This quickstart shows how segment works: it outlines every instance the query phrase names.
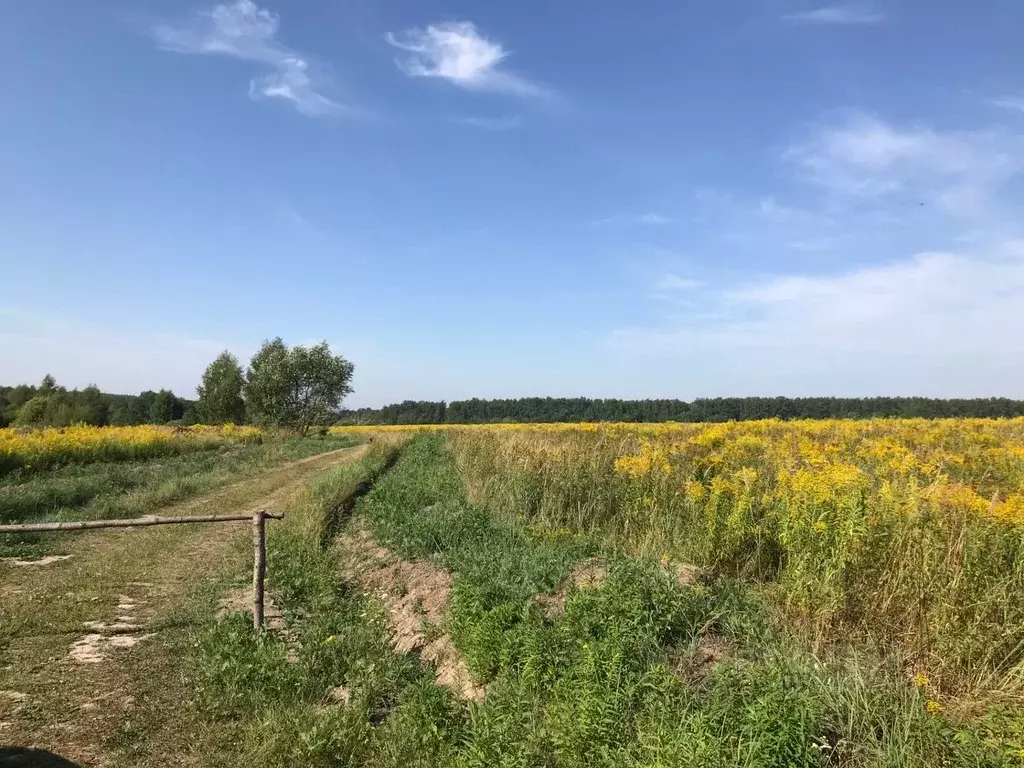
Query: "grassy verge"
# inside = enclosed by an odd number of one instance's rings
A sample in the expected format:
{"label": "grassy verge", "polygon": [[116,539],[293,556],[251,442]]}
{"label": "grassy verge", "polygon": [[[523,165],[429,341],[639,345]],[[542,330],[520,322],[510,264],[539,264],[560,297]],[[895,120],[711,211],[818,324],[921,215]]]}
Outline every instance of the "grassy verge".
{"label": "grassy verge", "polygon": [[[383,612],[368,596],[339,590],[337,558],[332,550],[321,546],[324,528],[335,525],[338,511],[347,508],[369,478],[377,477],[392,460],[394,448],[375,445],[359,464],[337,468],[311,485],[306,497],[288,509],[284,523],[272,527],[268,541],[268,569],[273,597],[284,610],[291,638],[286,640],[274,633],[253,634],[249,616],[232,613],[200,630],[192,656],[197,705],[205,721],[199,748],[203,764],[217,766],[324,766],[364,764],[395,747],[383,722],[397,709],[458,712],[449,694],[436,689],[415,658],[394,655],[390,647]],[[409,745],[413,753],[425,745]]]}
{"label": "grassy verge", "polygon": [[[354,445],[357,439],[333,436],[326,438],[297,438],[270,441],[255,445],[242,445],[142,461],[71,465],[32,476],[20,483],[8,478],[0,482],[0,522],[24,522],[134,517],[201,494],[238,479],[248,477],[275,465]],[[57,541],[53,534],[41,535],[0,535],[0,554],[37,555]]]}
{"label": "grassy verge", "polygon": [[[391,653],[380,608],[364,594],[339,591],[334,553],[319,546],[324,518],[358,483],[367,467],[336,472],[319,483],[271,544],[271,569],[300,646],[298,663],[287,662],[287,644],[269,634],[255,638],[237,615],[209,627],[197,645],[200,701],[209,723],[205,753],[214,765],[517,766],[990,766],[1023,765],[1019,722],[1013,713],[966,725],[948,717],[927,680],[909,681],[905,672],[863,654],[823,660],[803,651],[753,592],[729,579],[682,585],[670,563],[626,556],[600,540],[556,530],[529,529],[469,501],[442,436],[421,435],[353,510],[381,543],[408,558],[431,558],[455,574],[445,628],[488,693],[482,702],[467,705],[436,685],[415,659]],[[606,566],[601,584],[571,592],[561,615],[550,615],[535,598],[554,589],[581,560],[597,556]],[[348,705],[331,700],[331,690],[344,690]]]}

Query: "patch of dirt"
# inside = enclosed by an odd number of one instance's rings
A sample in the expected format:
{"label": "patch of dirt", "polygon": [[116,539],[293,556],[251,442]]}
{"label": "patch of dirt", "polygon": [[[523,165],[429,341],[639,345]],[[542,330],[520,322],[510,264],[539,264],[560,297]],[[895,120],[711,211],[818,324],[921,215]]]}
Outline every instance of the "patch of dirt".
{"label": "patch of dirt", "polygon": [[546,614],[553,618],[559,616],[564,613],[566,600],[573,592],[578,589],[599,587],[605,580],[607,569],[599,558],[593,557],[583,560],[575,565],[569,575],[554,593],[549,595],[539,595],[536,599],[543,607]]}
{"label": "patch of dirt", "polygon": [[56,562],[64,561],[74,557],[71,555],[50,555],[34,560],[27,560],[15,557],[8,557],[0,558],[0,562],[6,563],[16,567],[37,566],[46,566]]}
{"label": "patch of dirt", "polygon": [[702,582],[707,579],[707,574],[703,569],[691,564],[673,562],[668,564],[668,568],[674,573],[677,583],[683,586],[689,586],[695,583]]}
{"label": "patch of dirt", "polygon": [[[293,662],[297,662],[299,658],[298,653],[299,645],[294,633],[289,629],[283,612],[273,599],[269,592],[264,593],[264,625],[266,629],[278,635],[287,647],[286,660]],[[217,617],[220,618],[231,612],[240,612],[251,616],[253,611],[252,592],[251,587],[240,587],[231,591],[219,599]]]}
{"label": "patch of dirt", "polygon": [[328,697],[331,702],[343,706],[347,706],[351,699],[352,694],[350,689],[347,686],[341,685],[333,688],[328,692]]}
{"label": "patch of dirt", "polygon": [[692,681],[701,681],[706,679],[718,665],[736,656],[736,648],[733,643],[720,635],[701,635],[691,647],[670,653],[670,661],[675,674]]}
{"label": "patch of dirt", "polygon": [[144,624],[138,623],[139,618],[133,614],[137,604],[133,598],[119,594],[116,609],[121,612],[112,623],[99,620],[84,621],[83,625],[89,632],[75,640],[70,647],[68,655],[71,660],[81,664],[94,664],[107,660],[112,649],[127,649],[153,637],[154,633],[140,634]]}
{"label": "patch of dirt", "polygon": [[341,571],[344,580],[375,589],[387,608],[394,649],[400,653],[419,652],[420,657],[434,666],[436,682],[448,688],[465,700],[481,701],[486,694],[484,687],[475,683],[464,661],[447,634],[441,634],[428,641],[424,631],[428,624],[435,627],[442,623],[452,589],[453,575],[428,561],[409,561],[401,558],[375,541],[368,531],[362,529],[338,536],[337,545],[342,557]]}

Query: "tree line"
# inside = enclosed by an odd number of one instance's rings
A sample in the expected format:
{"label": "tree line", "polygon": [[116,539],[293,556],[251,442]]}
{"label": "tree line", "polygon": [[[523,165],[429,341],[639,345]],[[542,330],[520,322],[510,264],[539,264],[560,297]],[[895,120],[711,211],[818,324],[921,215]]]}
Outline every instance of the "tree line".
{"label": "tree line", "polygon": [[677,399],[622,400],[618,399],[564,398],[475,399],[456,401],[405,401],[380,408],[340,409],[345,396],[350,393],[354,366],[342,356],[333,354],[325,341],[312,347],[288,346],[279,338],[264,342],[245,368],[226,350],[206,368],[195,401],[179,397],[169,390],[147,391],[135,396],[103,393],[95,385],[69,390],[47,375],[39,385],[0,386],[0,425],[61,427],[79,423],[99,425],[247,423],[292,429],[303,433],[332,424],[456,424],[522,422],[715,422],[772,418],[800,419],[896,417],[909,418],[975,417],[992,418],[1024,416],[1024,401],[1005,398],[948,399],[909,397],[838,398],[834,397],[789,398],[785,397],[702,398],[689,402]]}
{"label": "tree line", "polygon": [[119,395],[103,393],[94,385],[72,390],[58,385],[52,376],[47,375],[38,386],[25,384],[0,388],[0,425],[66,427],[74,424],[105,425],[250,423],[263,426],[293,429],[306,434],[314,427],[325,427],[335,421],[344,397],[352,391],[350,383],[355,367],[342,356],[332,354],[326,341],[307,348],[297,345],[290,348],[279,338],[264,342],[244,370],[236,357],[225,350],[205,370],[194,401],[177,397],[169,390],[147,391],[137,395]]}
{"label": "tree line", "polygon": [[409,424],[446,423],[457,424],[517,422],[549,423],[618,421],[623,422],[720,422],[778,418],[782,419],[871,418],[881,417],[922,418],[967,417],[994,418],[1024,416],[1024,401],[1002,398],[950,399],[914,397],[877,397],[855,398],[821,397],[729,397],[725,398],[700,398],[691,402],[675,399],[622,400],[616,399],[564,398],[473,399],[447,403],[442,401],[406,401],[377,409],[369,408],[342,411],[339,415],[339,424]]}
{"label": "tree line", "polygon": [[142,424],[195,423],[195,402],[178,397],[168,390],[145,391],[137,395],[123,395],[103,393],[94,385],[71,390],[57,384],[52,376],[46,375],[39,385],[0,386],[0,426],[37,426],[64,427],[76,424],[124,426]]}

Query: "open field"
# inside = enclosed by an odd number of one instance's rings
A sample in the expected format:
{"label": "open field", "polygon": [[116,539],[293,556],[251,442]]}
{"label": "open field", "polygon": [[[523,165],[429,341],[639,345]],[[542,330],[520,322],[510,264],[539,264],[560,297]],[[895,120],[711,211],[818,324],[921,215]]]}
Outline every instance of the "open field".
{"label": "open field", "polygon": [[[34,568],[0,566],[0,690],[0,743],[46,747],[91,766],[345,766],[1024,766],[1024,607],[1024,519],[1024,420],[753,422],[710,425],[515,425],[445,428],[341,428],[333,439],[370,438],[368,449],[251,470],[248,479],[183,505],[196,513],[270,504],[287,515],[268,529],[269,587],[274,609],[268,630],[256,636],[236,592],[249,576],[245,530],[90,535],[66,539],[72,559]],[[107,650],[104,661],[83,666],[67,656],[85,621],[109,618],[123,605],[147,606],[138,646]]]}

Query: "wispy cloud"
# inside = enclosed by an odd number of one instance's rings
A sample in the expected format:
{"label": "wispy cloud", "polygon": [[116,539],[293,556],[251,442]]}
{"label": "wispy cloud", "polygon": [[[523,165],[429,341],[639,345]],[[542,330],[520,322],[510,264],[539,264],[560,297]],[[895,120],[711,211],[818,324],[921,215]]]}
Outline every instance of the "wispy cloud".
{"label": "wispy cloud", "polygon": [[689,290],[689,303],[673,307],[674,317],[664,328],[624,328],[612,333],[611,345],[631,353],[662,358],[698,359],[713,383],[716,371],[722,374],[722,387],[735,386],[727,380],[741,365],[756,373],[760,393],[768,380],[781,391],[791,393],[828,392],[857,394],[908,392],[943,395],[1024,394],[1024,338],[1024,260],[1020,244],[1009,241],[985,255],[926,251],[904,260],[827,275],[787,274],[715,289]]}
{"label": "wispy cloud", "polygon": [[866,6],[843,4],[822,7],[805,11],[788,14],[783,17],[785,20],[796,23],[826,25],[864,25],[881,24],[885,19],[885,15]]}
{"label": "wispy cloud", "polygon": [[597,219],[590,223],[595,226],[621,226],[642,225],[655,226],[666,225],[672,223],[673,219],[657,211],[650,211],[648,212],[625,214],[617,214]]}
{"label": "wispy cloud", "polygon": [[232,4],[215,5],[211,10],[198,13],[182,24],[160,24],[153,29],[153,35],[163,49],[179,53],[227,56],[260,63],[270,68],[271,72],[250,82],[249,93],[252,98],[282,99],[288,102],[301,113],[310,116],[330,116],[351,110],[323,94],[325,78],[311,67],[309,59],[281,43],[278,38],[280,22],[277,15],[268,10],[259,8],[252,0],[239,0]]}
{"label": "wispy cloud", "polygon": [[683,278],[675,274],[669,273],[661,277],[656,283],[656,289],[663,292],[672,291],[689,291],[702,285],[702,283],[693,279]]}
{"label": "wispy cloud", "polygon": [[508,116],[491,117],[481,116],[461,116],[452,118],[452,122],[476,128],[493,131],[505,131],[514,129],[518,127],[522,124],[521,118],[515,114]]}
{"label": "wispy cloud", "polygon": [[658,225],[671,223],[671,219],[665,215],[655,212],[646,212],[636,217],[637,223],[652,225]]}
{"label": "wispy cloud", "polygon": [[900,128],[871,115],[855,114],[840,122],[817,128],[806,142],[792,146],[784,157],[798,167],[804,177],[838,195],[867,199],[901,194],[924,203],[935,203],[951,213],[968,216],[978,213],[995,188],[1024,169],[1024,137],[996,130],[944,132],[926,128]]}
{"label": "wispy cloud", "polygon": [[422,29],[414,28],[399,34],[388,33],[387,39],[390,44],[410,54],[396,60],[400,69],[411,77],[441,78],[466,89],[509,93],[517,96],[535,97],[548,95],[546,90],[516,74],[505,70],[501,66],[510,53],[502,45],[483,36],[471,21],[434,23]]}
{"label": "wispy cloud", "polygon": [[791,207],[779,204],[773,197],[762,198],[758,203],[757,210],[759,215],[771,221],[782,222],[786,222],[798,217],[803,213]]}
{"label": "wispy cloud", "polygon": [[702,284],[671,292],[671,269],[654,273],[641,295],[651,319],[612,331],[610,343],[640,365],[669,366],[699,359],[707,394],[841,394],[1024,395],[1024,273],[1024,242],[1017,212],[1017,183],[1024,175],[1024,135],[999,127],[952,131],[926,125],[900,125],[872,115],[853,113],[822,121],[782,155],[793,174],[792,198],[766,196],[745,204],[715,200],[719,224],[747,234],[751,242],[742,273],[723,268],[700,272]]}
{"label": "wispy cloud", "polygon": [[1024,97],[1012,96],[1005,96],[989,100],[989,104],[1001,108],[1015,111],[1024,112]]}

